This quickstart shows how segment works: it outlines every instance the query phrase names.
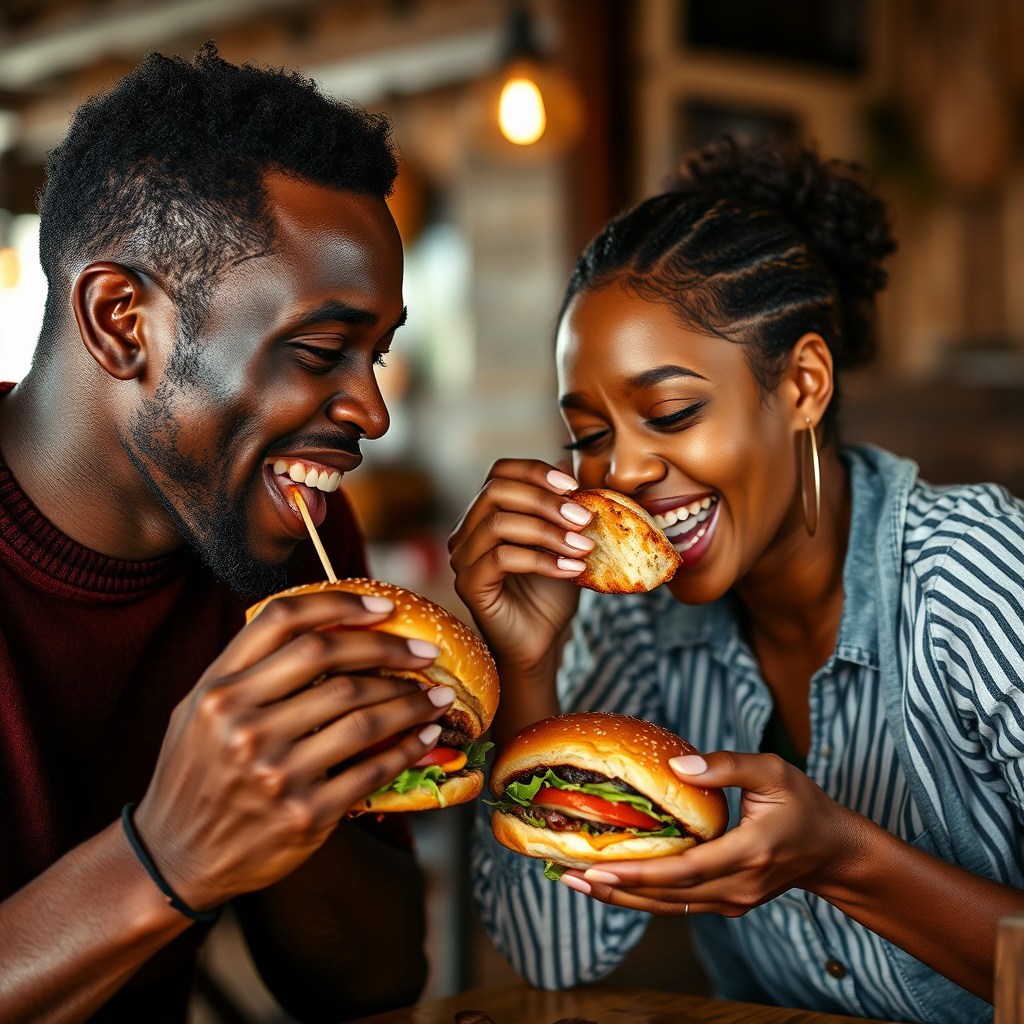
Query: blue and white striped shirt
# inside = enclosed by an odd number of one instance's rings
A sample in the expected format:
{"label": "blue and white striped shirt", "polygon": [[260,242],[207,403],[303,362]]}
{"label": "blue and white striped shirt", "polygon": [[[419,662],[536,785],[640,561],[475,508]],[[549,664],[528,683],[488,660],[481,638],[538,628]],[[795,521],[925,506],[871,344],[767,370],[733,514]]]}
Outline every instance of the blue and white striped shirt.
{"label": "blue and white striped shirt", "polygon": [[[971,829],[971,855],[958,861],[1003,884],[1024,884],[1024,506],[995,485],[934,488],[911,479],[896,545],[903,568],[889,581],[876,553],[886,497],[884,474],[911,465],[877,450],[849,448],[842,453],[851,473],[853,512],[844,578],[845,598],[836,650],[810,682],[811,740],[806,772],[829,796],[932,854],[948,849],[958,810]],[[647,595],[610,596],[584,591],[558,681],[563,709],[616,711],[656,722],[705,750],[758,751],[773,702],[751,651],[738,630],[730,597],[702,607],[682,606],[664,588]],[[738,919],[703,914],[693,919],[695,937],[720,996],[893,1020],[955,1022],[991,1019],[989,1007],[819,898],[793,889]],[[598,979],[615,967],[643,933],[649,916],[599,903],[542,878],[543,863],[508,852],[491,838],[484,807],[474,849],[475,893],[486,929],[504,955],[536,986],[555,989]],[[882,634],[892,628],[900,669],[903,735],[897,743],[887,715]],[[885,587],[892,588],[899,624],[882,622]],[[917,773],[912,784],[900,759],[901,742]],[[739,792],[729,791],[732,824],[738,819]],[[934,781],[942,773],[956,785]]]}

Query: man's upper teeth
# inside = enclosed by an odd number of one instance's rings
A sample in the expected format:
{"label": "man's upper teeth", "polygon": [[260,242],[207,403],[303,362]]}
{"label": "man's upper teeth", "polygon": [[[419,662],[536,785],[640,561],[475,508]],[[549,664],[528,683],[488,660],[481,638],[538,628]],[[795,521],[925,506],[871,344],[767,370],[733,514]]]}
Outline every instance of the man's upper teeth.
{"label": "man's upper teeth", "polygon": [[671,538],[689,531],[700,522],[704,521],[709,517],[711,505],[717,501],[717,497],[705,497],[667,512],[663,515],[655,515],[654,519],[658,527],[665,530],[678,524],[686,524],[668,534]]}
{"label": "man's upper teeth", "polygon": [[294,482],[301,483],[328,493],[335,492],[340,484],[341,472],[322,470],[298,461],[292,462],[282,459],[277,459],[272,467],[275,474],[288,477]]}

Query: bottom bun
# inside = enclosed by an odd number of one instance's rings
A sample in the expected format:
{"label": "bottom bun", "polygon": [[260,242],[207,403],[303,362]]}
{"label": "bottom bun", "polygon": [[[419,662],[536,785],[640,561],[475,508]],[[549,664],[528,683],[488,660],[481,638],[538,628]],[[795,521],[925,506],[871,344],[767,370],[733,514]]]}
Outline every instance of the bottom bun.
{"label": "bottom bun", "polygon": [[372,794],[353,806],[350,813],[394,813],[427,810],[464,803],[476,798],[482,790],[484,778],[482,771],[474,770],[446,780],[438,786],[445,803],[441,805],[432,790],[426,787],[416,787],[402,794],[392,790]]}
{"label": "bottom bun", "polygon": [[530,825],[513,815],[495,811],[492,817],[492,831],[498,842],[517,853],[574,868],[585,869],[596,863],[619,860],[638,860],[678,854],[696,844],[696,839],[691,836],[669,837],[637,837],[627,832],[594,836],[584,832],[559,832]]}

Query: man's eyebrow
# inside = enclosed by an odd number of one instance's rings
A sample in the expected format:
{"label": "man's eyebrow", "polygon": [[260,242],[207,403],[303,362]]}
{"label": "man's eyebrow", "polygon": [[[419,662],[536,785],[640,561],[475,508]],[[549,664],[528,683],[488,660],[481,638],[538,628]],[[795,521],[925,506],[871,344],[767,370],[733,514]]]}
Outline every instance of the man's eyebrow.
{"label": "man's eyebrow", "polygon": [[674,365],[663,365],[642,372],[627,379],[626,383],[631,392],[653,386],[664,381],[679,377],[691,377],[703,380],[708,379],[695,371],[682,366]]}
{"label": "man's eyebrow", "polygon": [[[300,318],[300,324],[311,324],[323,322],[338,322],[360,327],[375,327],[381,318],[373,311],[352,306],[341,302],[329,301],[304,313]],[[408,312],[407,307],[404,307],[401,314],[394,324],[384,333],[390,333],[406,323]]]}

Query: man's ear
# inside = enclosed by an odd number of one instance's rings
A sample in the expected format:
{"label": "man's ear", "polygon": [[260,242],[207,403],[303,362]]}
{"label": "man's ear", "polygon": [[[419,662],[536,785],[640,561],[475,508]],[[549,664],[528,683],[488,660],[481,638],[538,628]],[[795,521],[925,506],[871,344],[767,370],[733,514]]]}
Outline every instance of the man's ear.
{"label": "man's ear", "polygon": [[799,431],[805,429],[807,418],[815,428],[823,417],[834,392],[834,370],[832,354],[823,338],[818,333],[808,332],[798,340],[791,351],[785,374],[788,395],[792,403],[792,410],[795,417],[794,428]]}
{"label": "man's ear", "polygon": [[144,373],[147,362],[147,341],[146,332],[148,307],[151,291],[137,274],[122,265],[110,262],[98,262],[87,265],[78,275],[72,288],[72,307],[84,345],[95,360],[108,374],[119,380],[136,379]]}

